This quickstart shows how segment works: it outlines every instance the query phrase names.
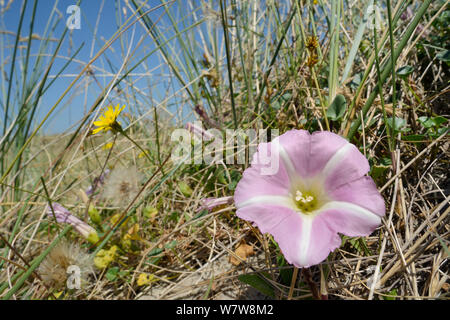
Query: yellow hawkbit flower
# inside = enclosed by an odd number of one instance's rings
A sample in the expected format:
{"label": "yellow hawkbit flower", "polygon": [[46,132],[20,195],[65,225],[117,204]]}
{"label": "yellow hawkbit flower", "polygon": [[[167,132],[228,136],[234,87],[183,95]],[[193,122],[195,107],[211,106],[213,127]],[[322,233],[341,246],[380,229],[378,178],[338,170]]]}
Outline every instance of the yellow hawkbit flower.
{"label": "yellow hawkbit flower", "polygon": [[318,40],[316,36],[311,36],[309,37],[308,37],[306,42],[306,46],[309,51],[314,51],[319,45]]}
{"label": "yellow hawkbit flower", "polygon": [[109,106],[107,110],[101,115],[97,121],[94,121],[94,125],[98,127],[93,130],[92,134],[95,134],[103,130],[105,131],[112,130],[114,133],[123,131],[122,130],[122,128],[119,122],[117,122],[117,118],[121,112],[125,107],[125,105],[120,108],[119,103],[114,110],[112,106]]}

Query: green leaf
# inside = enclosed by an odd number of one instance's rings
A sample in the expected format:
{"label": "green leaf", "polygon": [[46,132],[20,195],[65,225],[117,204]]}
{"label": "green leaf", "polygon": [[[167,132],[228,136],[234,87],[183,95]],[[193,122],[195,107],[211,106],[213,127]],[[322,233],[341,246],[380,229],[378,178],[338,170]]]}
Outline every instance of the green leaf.
{"label": "green leaf", "polygon": [[[237,277],[240,281],[249,285],[257,290],[262,293],[273,298],[275,298],[275,293],[273,288],[268,282],[268,280],[263,279],[261,275],[257,274],[244,274]],[[263,273],[264,277],[269,278],[269,274],[267,273]]]}
{"label": "green leaf", "polygon": [[174,240],[170,242],[165,245],[166,250],[167,249],[171,249],[175,247],[176,247],[177,243],[177,242],[178,241]]}
{"label": "green leaf", "polygon": [[406,66],[401,67],[396,71],[398,76],[405,78],[411,74],[414,70],[415,69],[411,66],[406,65]]}
{"label": "green leaf", "polygon": [[433,122],[435,123],[435,126],[440,126],[442,124],[446,123],[448,120],[445,118],[441,116],[438,116],[433,118]]}
{"label": "green leaf", "polygon": [[380,161],[380,165],[391,166],[392,164],[392,159],[387,157],[383,157]]}
{"label": "green leaf", "polygon": [[288,93],[283,94],[281,97],[281,99],[282,99],[286,102],[290,100],[292,96],[292,94],[288,92]]}
{"label": "green leaf", "polygon": [[193,217],[192,220],[195,220],[200,218],[204,216],[210,212],[206,209],[204,209],[202,210]]}
{"label": "green leaf", "polygon": [[143,213],[144,217],[148,219],[154,218],[154,217],[158,212],[159,211],[155,208],[150,206],[144,208]]}
{"label": "green leaf", "polygon": [[277,100],[271,103],[271,107],[276,110],[279,110],[281,108],[281,104],[280,104],[279,100]]}
{"label": "green leaf", "polygon": [[398,294],[397,289],[393,289],[388,293],[386,294],[389,296],[384,296],[383,299],[386,300],[395,300],[395,298],[396,298]]}
{"label": "green leaf", "polygon": [[362,80],[363,74],[361,73],[356,73],[349,85],[351,89],[356,90],[360,85]]}
{"label": "green leaf", "polygon": [[384,176],[385,172],[390,168],[390,165],[386,165],[380,164],[381,165],[376,165],[372,166],[372,170],[371,171],[370,176],[375,180],[382,176]]}
{"label": "green leaf", "polygon": [[418,121],[426,128],[431,128],[434,124],[434,123],[431,118],[424,116],[420,117],[419,116]]}
{"label": "green leaf", "polygon": [[[403,129],[405,128],[406,124],[406,120],[403,119],[398,117],[395,117],[395,129],[400,131],[404,131]],[[393,127],[394,121],[392,117],[390,118],[388,118],[386,122],[388,123],[386,124],[390,126],[389,127],[393,129]]]}
{"label": "green leaf", "polygon": [[433,117],[429,117],[423,116],[418,118],[418,121],[426,128],[436,127],[440,127],[440,125],[446,123],[447,121],[447,119],[441,116]]}
{"label": "green leaf", "polygon": [[119,267],[113,267],[109,269],[105,275],[106,278],[110,281],[115,281],[119,272]]}
{"label": "green leaf", "polygon": [[450,62],[450,50],[444,50],[446,51],[442,51],[437,54],[436,57],[438,59],[445,62]]}
{"label": "green leaf", "polygon": [[230,173],[231,181],[228,186],[228,188],[231,192],[232,191],[236,188],[237,184],[241,177],[241,175],[238,171],[234,170]]}
{"label": "green leaf", "polygon": [[368,256],[372,255],[372,253],[368,247],[364,238],[349,238],[348,240],[351,245],[362,255]]}
{"label": "green leaf", "polygon": [[101,217],[98,211],[94,206],[92,203],[91,203],[88,210],[88,213],[92,222],[96,224],[100,224],[102,221]]}
{"label": "green leaf", "polygon": [[221,171],[216,172],[217,181],[225,185],[229,184],[228,183],[225,177],[224,170],[219,170]]}
{"label": "green leaf", "polygon": [[178,186],[180,190],[184,196],[189,197],[192,195],[193,191],[187,183],[183,181],[179,182]]}
{"label": "green leaf", "polygon": [[291,282],[293,274],[293,268],[286,268],[287,264],[284,257],[280,252],[277,256],[277,264],[279,267],[280,273],[281,283],[287,286],[289,286]]}
{"label": "green leaf", "polygon": [[163,249],[159,248],[155,248],[151,250],[147,255],[148,256],[154,256],[159,254],[163,252]]}
{"label": "green leaf", "polygon": [[327,117],[333,121],[336,121],[343,117],[347,108],[347,104],[344,96],[339,94],[335,98],[327,110]]}

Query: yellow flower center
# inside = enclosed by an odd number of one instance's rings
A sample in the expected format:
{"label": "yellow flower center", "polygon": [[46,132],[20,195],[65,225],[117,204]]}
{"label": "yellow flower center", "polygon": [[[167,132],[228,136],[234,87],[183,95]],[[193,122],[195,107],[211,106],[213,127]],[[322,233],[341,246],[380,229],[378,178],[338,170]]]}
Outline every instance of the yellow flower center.
{"label": "yellow flower center", "polygon": [[302,213],[306,214],[310,214],[315,210],[317,209],[318,204],[317,197],[311,192],[303,192],[299,190],[297,190],[295,194],[294,199],[298,209],[302,211]]}

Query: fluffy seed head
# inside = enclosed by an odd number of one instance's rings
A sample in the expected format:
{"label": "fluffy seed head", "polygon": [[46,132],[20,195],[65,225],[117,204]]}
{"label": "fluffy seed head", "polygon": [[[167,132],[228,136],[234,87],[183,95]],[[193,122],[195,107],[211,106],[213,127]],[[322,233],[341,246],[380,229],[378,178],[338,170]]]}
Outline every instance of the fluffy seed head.
{"label": "fluffy seed head", "polygon": [[64,241],[56,245],[50,252],[41,264],[38,271],[43,281],[48,287],[56,289],[63,289],[67,284],[69,274],[67,269],[71,266],[75,266],[79,268],[80,272],[80,282],[81,288],[85,287],[88,282],[88,276],[92,271],[93,261],[90,255],[85,252],[76,244],[75,244]]}
{"label": "fluffy seed head", "polygon": [[119,206],[124,206],[128,205],[131,200],[135,197],[138,192],[138,184],[137,171],[135,167],[126,168],[124,167],[117,167],[111,172],[110,176],[106,179],[104,188],[103,193],[103,197],[107,199],[111,200],[112,204]]}

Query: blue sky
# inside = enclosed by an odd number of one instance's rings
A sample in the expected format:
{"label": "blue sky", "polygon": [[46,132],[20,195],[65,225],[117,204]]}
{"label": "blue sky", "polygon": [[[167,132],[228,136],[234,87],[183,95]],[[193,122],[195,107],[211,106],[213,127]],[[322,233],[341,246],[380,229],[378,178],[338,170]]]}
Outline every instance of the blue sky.
{"label": "blue sky", "polygon": [[[78,48],[82,46],[75,58],[45,93],[39,104],[39,108],[34,121],[38,124],[84,66],[112,36],[123,22],[132,14],[129,8],[124,9],[124,1],[106,0],[83,0],[81,4],[81,29],[72,31],[66,35],[59,52],[59,56],[51,70],[48,82],[52,80],[67,61],[67,57],[73,55]],[[81,118],[85,110],[89,109],[101,91],[113,77],[104,73],[114,74],[121,66],[133,33],[133,26],[103,54],[93,65],[93,72],[99,84],[84,75],[75,85],[61,102],[43,128],[42,133],[51,133],[64,132]],[[47,0],[38,0],[37,5],[33,34],[44,35],[48,23],[53,26],[59,15],[59,22],[49,36],[53,39],[59,39],[64,32],[66,21],[70,15],[66,13],[67,7],[77,2],[72,0],[51,1]],[[17,31],[23,1],[15,0],[11,7],[0,16],[0,31],[6,31],[0,34],[0,52],[2,59],[2,73],[9,75],[11,68],[11,58],[16,36],[7,33]],[[145,96],[135,97],[143,105],[154,105],[147,97],[152,96],[154,102],[162,101],[168,90],[178,89],[179,84],[175,83],[168,89],[169,81],[154,81],[162,78],[156,75],[162,72],[167,73],[167,68],[153,70],[155,77],[139,76],[131,77],[129,81],[136,81],[132,86],[146,91]],[[132,51],[143,37],[142,43],[133,55],[134,59],[129,66],[135,65],[137,60],[156,47],[140,23],[135,24]],[[10,101],[10,109],[19,106],[19,98],[14,92],[21,91],[16,89],[22,86],[21,70],[24,64],[26,53],[26,41],[20,43],[13,79],[13,92]],[[141,74],[158,67],[162,61],[158,54],[154,54],[135,70],[134,74]],[[28,1],[21,32],[21,37],[26,37],[29,33],[34,1]],[[0,113],[2,126],[8,86],[9,82],[5,81],[5,77],[0,77]],[[31,47],[30,66],[27,73],[28,80],[30,80],[32,67],[36,61],[36,56],[42,41],[33,40]],[[165,10],[161,8],[149,13],[149,17],[155,21],[159,19]],[[50,56],[43,57],[40,77],[50,61]],[[53,53],[57,45],[58,41],[51,41],[45,52]],[[154,8],[162,3],[157,0],[148,0],[149,7]],[[168,25],[168,18],[164,14],[157,26]],[[118,96],[114,92],[111,103],[126,103],[127,101],[114,99]],[[137,112],[133,103],[129,101],[128,112]],[[54,12],[55,5],[60,14]],[[172,32],[167,29],[167,37]],[[95,31],[97,36],[93,42]]]}

